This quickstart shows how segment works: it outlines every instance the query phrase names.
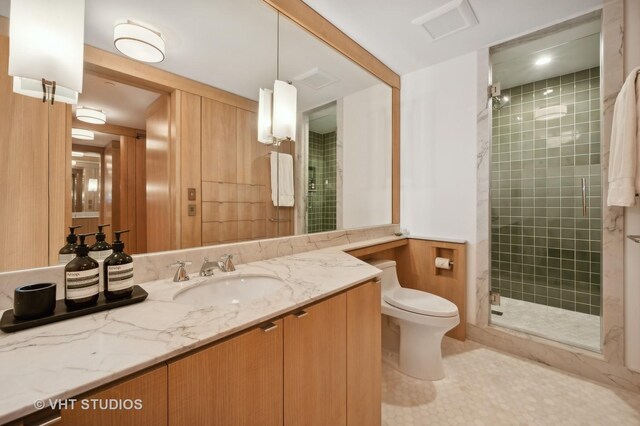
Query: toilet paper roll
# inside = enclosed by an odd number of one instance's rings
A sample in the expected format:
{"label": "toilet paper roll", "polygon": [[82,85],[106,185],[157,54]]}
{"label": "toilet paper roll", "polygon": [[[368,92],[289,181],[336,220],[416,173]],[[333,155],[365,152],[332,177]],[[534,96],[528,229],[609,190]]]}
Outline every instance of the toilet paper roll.
{"label": "toilet paper roll", "polygon": [[452,265],[452,261],[448,258],[436,257],[435,260],[435,267],[441,269],[445,269],[450,270]]}

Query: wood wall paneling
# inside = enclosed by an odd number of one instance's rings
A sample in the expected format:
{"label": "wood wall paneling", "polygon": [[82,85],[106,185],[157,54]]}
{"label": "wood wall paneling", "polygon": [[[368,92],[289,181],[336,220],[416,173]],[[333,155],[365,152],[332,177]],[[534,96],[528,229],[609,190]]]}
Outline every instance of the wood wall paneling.
{"label": "wood wall paneling", "polygon": [[[144,138],[140,138],[136,140],[135,151],[136,151],[135,158],[135,221],[136,227],[135,229],[137,253],[147,253],[147,234],[146,189],[146,143]],[[130,254],[135,252],[127,250]]]}
{"label": "wood wall paneling", "polygon": [[[466,244],[459,244],[425,240],[409,239],[409,244],[396,249],[397,272],[400,283],[405,287],[421,290],[440,296],[456,304],[458,308],[460,319],[460,324],[448,333],[448,336],[464,341],[466,337],[466,289],[467,285],[466,272]],[[450,271],[436,269],[434,263],[437,256],[451,258],[454,263],[453,267]]]}
{"label": "wood wall paneling", "polygon": [[[48,265],[50,256],[49,249],[49,207],[48,200],[49,178],[49,147],[47,141],[48,122],[46,113],[49,106],[36,99],[14,94],[12,88],[12,78],[6,72],[8,66],[9,40],[5,37],[0,37],[0,69],[6,71],[0,73],[0,156],[4,161],[0,171],[0,241],[4,242],[0,247],[0,272]],[[65,243],[59,240],[60,247]]]}
{"label": "wood wall paneling", "polygon": [[400,183],[400,158],[401,154],[400,149],[400,89],[394,87],[392,90],[392,201],[392,223],[396,224],[400,224]]}
{"label": "wood wall paneling", "polygon": [[[201,97],[185,92],[179,92],[180,109],[179,121],[180,153],[180,170],[181,174],[180,185],[181,241],[181,248],[198,247],[202,245],[202,214],[201,139],[201,126],[202,122],[201,111]],[[188,188],[196,188],[196,200],[188,201]],[[195,216],[189,216],[189,205],[195,205]]]}
{"label": "wood wall paneling", "polygon": [[146,174],[147,180],[146,184],[147,210],[147,250],[151,252],[175,249],[172,239],[174,224],[172,220],[171,180],[170,123],[169,97],[165,95],[157,99],[147,110],[146,127]]}
{"label": "wood wall paneling", "polygon": [[50,108],[49,125],[50,140],[49,145],[49,264],[54,265],[58,263],[58,251],[66,242],[66,236],[72,221],[71,214],[71,148],[72,144],[71,133],[71,121],[72,115],[71,106],[63,103],[57,103]]}

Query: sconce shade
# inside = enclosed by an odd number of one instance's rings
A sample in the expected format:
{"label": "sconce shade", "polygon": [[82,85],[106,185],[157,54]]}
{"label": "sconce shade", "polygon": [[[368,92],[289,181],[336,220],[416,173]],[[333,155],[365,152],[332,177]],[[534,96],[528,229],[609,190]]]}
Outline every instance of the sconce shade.
{"label": "sconce shade", "polygon": [[283,140],[290,139],[295,140],[297,109],[297,89],[293,85],[281,80],[276,80],[274,84],[273,101],[273,114],[272,118],[273,128],[273,135],[276,139]]}
{"label": "sconce shade", "polygon": [[82,140],[94,140],[94,132],[88,130],[75,128],[72,128],[72,138]]}
{"label": "sconce shade", "polygon": [[106,115],[103,111],[87,107],[79,106],[76,110],[76,118],[81,121],[88,123],[95,124],[106,124]]}
{"label": "sconce shade", "polygon": [[8,74],[14,77],[14,91],[24,95],[43,98],[42,79],[56,83],[55,99],[67,103],[77,103],[77,93],[82,91],[83,76],[84,24],[85,4],[84,0],[20,0],[11,2],[10,11],[10,49]]}
{"label": "sconce shade", "polygon": [[161,35],[148,28],[129,22],[118,24],[114,27],[114,44],[117,50],[127,56],[140,61],[150,63],[155,63],[162,62],[165,58],[165,43]]}
{"label": "sconce shade", "polygon": [[259,93],[258,118],[258,141],[265,144],[273,144],[272,121],[272,112],[273,90],[260,88]]}

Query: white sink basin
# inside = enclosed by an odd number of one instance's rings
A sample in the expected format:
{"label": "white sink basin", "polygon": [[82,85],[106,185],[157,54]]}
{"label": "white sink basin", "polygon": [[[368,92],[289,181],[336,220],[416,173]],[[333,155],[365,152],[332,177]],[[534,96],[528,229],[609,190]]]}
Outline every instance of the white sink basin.
{"label": "white sink basin", "polygon": [[242,275],[215,276],[202,282],[178,292],[173,298],[176,302],[190,305],[199,308],[204,307],[246,303],[258,299],[262,298],[276,291],[283,286],[283,282],[280,278],[268,275],[250,274],[240,274]]}

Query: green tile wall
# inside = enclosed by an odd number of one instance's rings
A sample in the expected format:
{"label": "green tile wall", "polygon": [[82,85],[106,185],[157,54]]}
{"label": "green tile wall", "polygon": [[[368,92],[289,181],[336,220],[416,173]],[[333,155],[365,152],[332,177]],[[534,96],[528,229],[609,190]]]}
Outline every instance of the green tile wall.
{"label": "green tile wall", "polygon": [[[500,110],[493,109],[491,167],[491,255],[492,289],[507,297],[597,315],[601,312],[601,201],[599,68],[593,68],[504,90],[501,95],[510,98]],[[553,120],[535,120],[535,111],[540,108],[565,104],[568,114]],[[583,216],[581,178],[587,179],[587,217]]]}
{"label": "green tile wall", "polygon": [[307,229],[308,233],[336,230],[336,131],[324,134],[309,132],[309,157],[310,179],[313,172],[314,176],[315,190],[308,189]]}

